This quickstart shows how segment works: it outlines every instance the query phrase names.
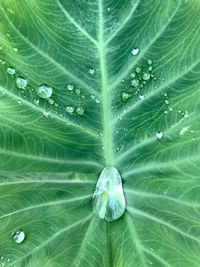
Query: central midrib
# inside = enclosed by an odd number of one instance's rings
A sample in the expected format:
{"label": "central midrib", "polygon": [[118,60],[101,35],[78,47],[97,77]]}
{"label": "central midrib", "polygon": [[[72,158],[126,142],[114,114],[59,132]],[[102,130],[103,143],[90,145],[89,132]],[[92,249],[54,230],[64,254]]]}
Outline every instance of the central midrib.
{"label": "central midrib", "polygon": [[111,98],[111,94],[109,89],[108,78],[106,59],[105,50],[104,34],[104,30],[103,23],[104,25],[103,14],[103,9],[101,0],[99,0],[99,54],[100,62],[101,80],[101,84],[102,88],[101,89],[102,95],[101,100],[102,98],[102,110],[103,114],[102,119],[103,135],[102,140],[104,153],[105,165],[108,166],[113,166],[114,162],[113,151],[113,135],[112,122],[111,103],[112,99]]}

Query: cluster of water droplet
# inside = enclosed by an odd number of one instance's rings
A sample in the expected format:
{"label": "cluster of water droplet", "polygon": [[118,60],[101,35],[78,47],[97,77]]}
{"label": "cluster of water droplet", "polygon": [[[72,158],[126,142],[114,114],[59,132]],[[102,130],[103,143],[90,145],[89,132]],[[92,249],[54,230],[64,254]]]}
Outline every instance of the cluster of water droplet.
{"label": "cluster of water droplet", "polygon": [[[153,64],[152,60],[148,59],[145,65],[146,66],[140,67],[142,66],[137,66],[130,75],[130,76],[128,79],[129,86],[127,87],[126,85],[126,89],[122,91],[121,96],[122,101],[125,102],[126,102],[135,95],[138,95],[138,97],[141,101],[142,100],[145,98],[145,94],[143,92],[142,94],[142,89],[146,86],[148,82],[153,79],[155,80],[156,79],[153,73],[152,74],[153,68],[152,64]],[[134,48],[131,52],[131,53],[133,56],[137,56],[138,55],[140,51],[139,48]],[[122,83],[126,82],[123,79]]]}
{"label": "cluster of water droplet", "polygon": [[10,258],[8,258],[4,256],[0,256],[0,267],[4,267],[8,266],[10,262]]}

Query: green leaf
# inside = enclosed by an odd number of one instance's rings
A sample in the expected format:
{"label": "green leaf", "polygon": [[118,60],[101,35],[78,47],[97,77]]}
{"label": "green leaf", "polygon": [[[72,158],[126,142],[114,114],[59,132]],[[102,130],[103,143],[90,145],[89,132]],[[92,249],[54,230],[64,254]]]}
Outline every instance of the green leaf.
{"label": "green leaf", "polygon": [[[0,0],[0,223],[0,266],[27,267],[41,266],[48,267],[112,267],[200,267],[200,200],[199,193],[200,181],[200,45],[200,3],[196,0],[87,0],[47,0]],[[101,219],[92,212],[92,198],[99,176],[104,168],[114,166],[122,177],[126,206],[126,210],[123,216],[117,220],[110,222]]]}

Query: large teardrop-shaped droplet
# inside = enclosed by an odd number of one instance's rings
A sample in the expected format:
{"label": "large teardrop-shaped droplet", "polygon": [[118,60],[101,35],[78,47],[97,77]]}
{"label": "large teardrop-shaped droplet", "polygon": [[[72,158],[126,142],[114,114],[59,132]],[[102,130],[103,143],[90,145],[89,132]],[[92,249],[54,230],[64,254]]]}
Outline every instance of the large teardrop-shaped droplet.
{"label": "large teardrop-shaped droplet", "polygon": [[99,179],[98,179],[95,191],[93,195],[93,211],[99,218],[104,219],[108,221],[113,221],[118,219],[124,214],[126,207],[125,199],[123,189],[121,176],[116,168],[111,166],[109,167],[105,167],[101,173]]}

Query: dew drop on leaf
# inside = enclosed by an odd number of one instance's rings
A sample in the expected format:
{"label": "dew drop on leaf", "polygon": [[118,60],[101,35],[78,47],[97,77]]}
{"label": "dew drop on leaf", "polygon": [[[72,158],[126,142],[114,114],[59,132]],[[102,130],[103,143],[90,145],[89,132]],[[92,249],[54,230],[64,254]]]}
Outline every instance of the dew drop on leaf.
{"label": "dew drop on leaf", "polygon": [[134,87],[137,87],[139,84],[139,80],[138,79],[134,79],[131,81],[131,85]]}
{"label": "dew drop on leaf", "polygon": [[67,106],[65,109],[67,113],[72,114],[74,111],[74,107],[70,106]]}
{"label": "dew drop on leaf", "polygon": [[162,139],[163,137],[163,133],[159,131],[156,133],[157,140],[158,139]]}
{"label": "dew drop on leaf", "polygon": [[53,99],[49,99],[49,104],[52,105],[53,105],[55,101]]}
{"label": "dew drop on leaf", "polygon": [[90,75],[94,75],[95,71],[93,68],[90,68],[88,72],[89,72]]}
{"label": "dew drop on leaf", "polygon": [[123,102],[128,102],[126,101],[132,97],[132,94],[127,92],[122,92],[121,97]]}
{"label": "dew drop on leaf", "polygon": [[107,221],[113,221],[118,219],[124,214],[126,207],[125,199],[123,190],[122,179],[118,171],[115,167],[105,167],[101,173],[97,182],[95,191],[93,195],[93,203],[92,203],[94,215],[95,213],[100,219],[104,219]]}
{"label": "dew drop on leaf", "polygon": [[84,113],[84,108],[82,107],[77,107],[76,109],[76,113],[79,115],[83,115]]}
{"label": "dew drop on leaf", "polygon": [[76,89],[75,92],[77,95],[80,95],[81,91],[80,89]]}
{"label": "dew drop on leaf", "polygon": [[141,68],[140,67],[136,67],[135,71],[137,72],[135,73],[140,73],[141,72]]}
{"label": "dew drop on leaf", "polygon": [[40,85],[37,89],[36,91],[38,96],[44,99],[47,99],[51,97],[53,92],[52,86],[51,88],[50,86],[43,84],[45,85]]}
{"label": "dew drop on leaf", "polygon": [[136,75],[136,74],[135,72],[131,73],[130,77],[131,76],[133,79]]}
{"label": "dew drop on leaf", "polygon": [[74,89],[74,85],[70,84],[68,84],[67,88],[70,92],[71,91]]}
{"label": "dew drop on leaf", "polygon": [[34,99],[33,102],[37,107],[39,104],[39,99]]}
{"label": "dew drop on leaf", "polygon": [[7,73],[10,75],[14,75],[16,72],[16,70],[12,67],[8,67],[7,69]]}
{"label": "dew drop on leaf", "polygon": [[139,99],[142,100],[144,100],[145,96],[143,95],[139,95]]}
{"label": "dew drop on leaf", "polygon": [[169,105],[170,104],[169,100],[166,99],[165,102],[166,105]]}
{"label": "dew drop on leaf", "polygon": [[147,61],[148,65],[152,65],[152,60],[148,59]]}
{"label": "dew drop on leaf", "polygon": [[144,81],[145,79],[145,81],[149,80],[151,76],[149,72],[144,72],[142,77]]}
{"label": "dew drop on leaf", "polygon": [[25,233],[22,231],[17,231],[12,234],[12,238],[15,243],[20,244],[25,240]]}
{"label": "dew drop on leaf", "polygon": [[140,50],[138,49],[140,48],[133,48],[131,52],[132,55],[134,56],[138,55]]}
{"label": "dew drop on leaf", "polygon": [[22,77],[18,77],[16,80],[16,84],[19,89],[25,89],[28,83],[26,79]]}

